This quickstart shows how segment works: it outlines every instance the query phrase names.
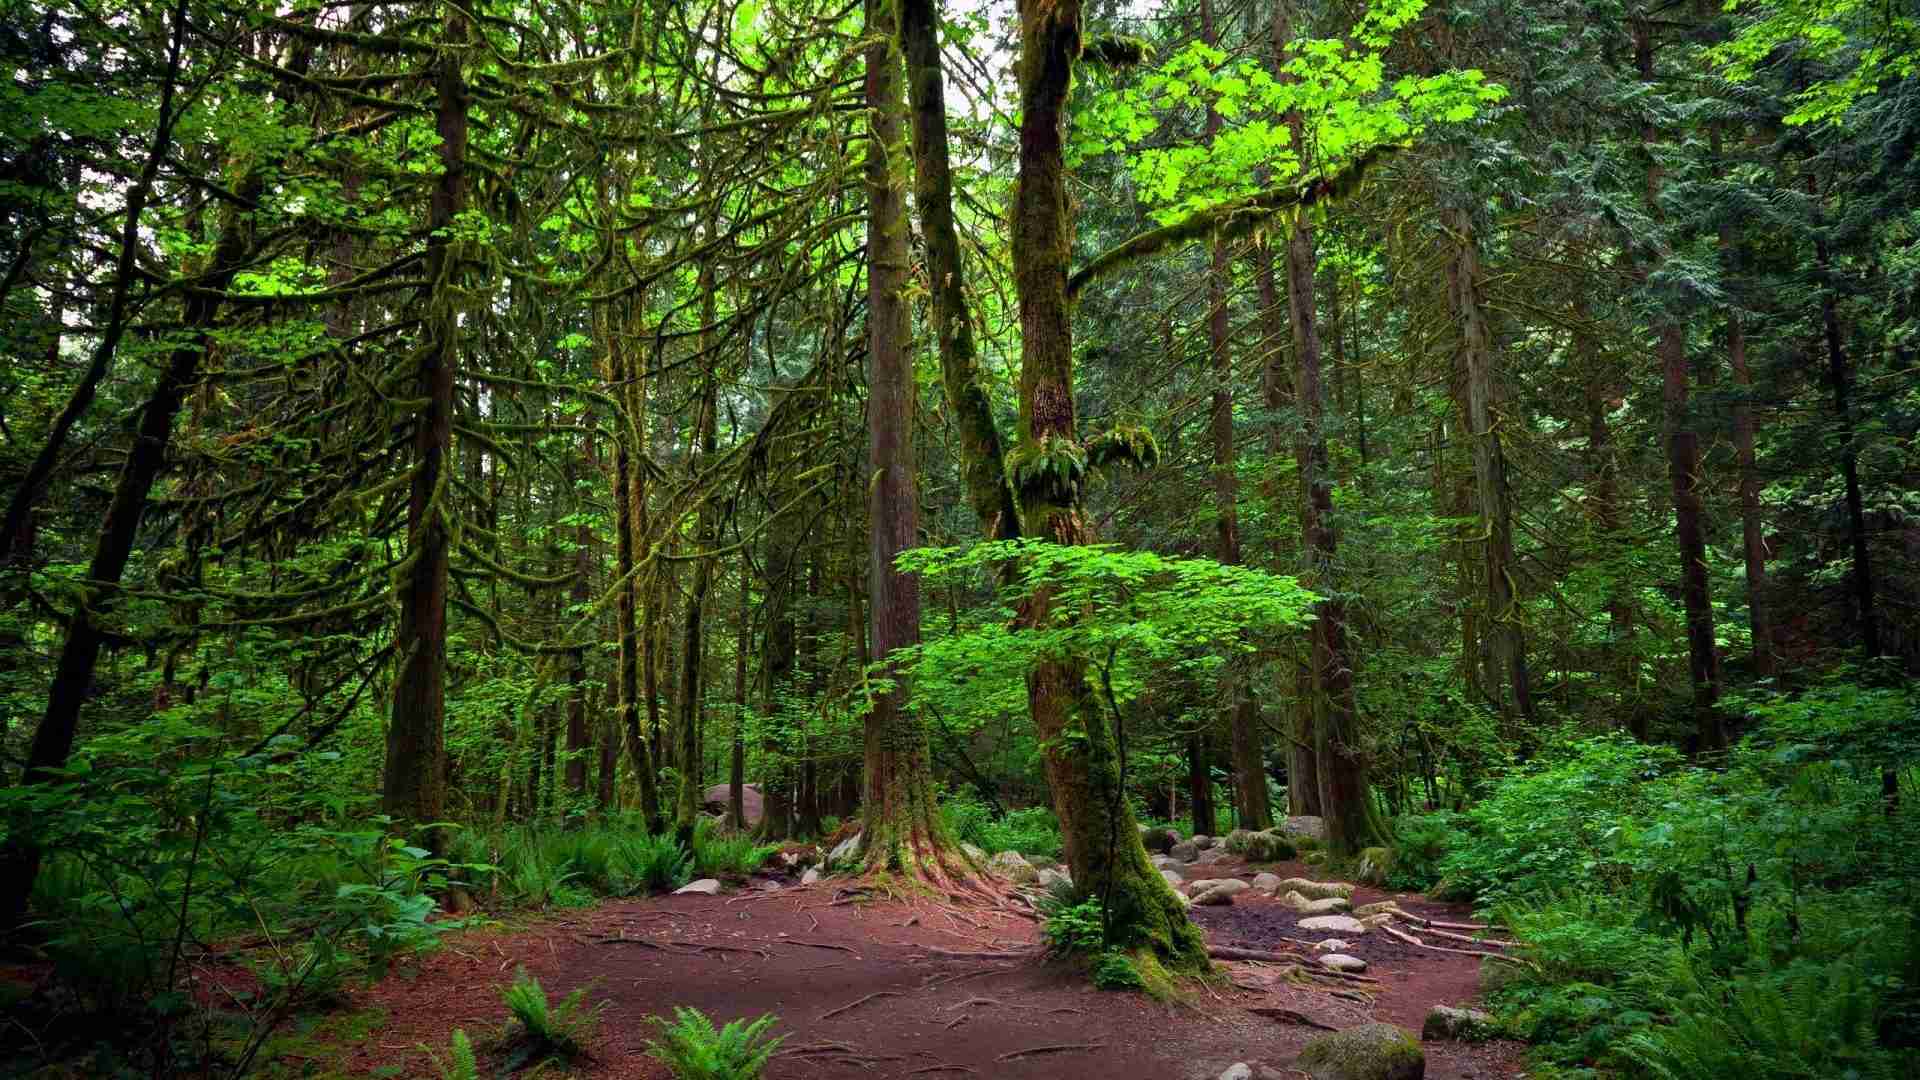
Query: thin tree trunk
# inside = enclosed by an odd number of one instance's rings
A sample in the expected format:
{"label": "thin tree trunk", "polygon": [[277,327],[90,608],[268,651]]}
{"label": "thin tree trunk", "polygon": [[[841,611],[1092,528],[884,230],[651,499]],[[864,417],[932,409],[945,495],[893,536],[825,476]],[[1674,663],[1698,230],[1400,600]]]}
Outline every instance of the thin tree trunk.
{"label": "thin tree trunk", "polygon": [[748,561],[743,555],[739,571],[739,596],[735,658],[735,686],[733,728],[729,760],[727,826],[735,830],[744,830],[747,824],[745,816],[745,724],[748,696],[748,651],[752,642],[750,592],[750,577]]}
{"label": "thin tree trunk", "polygon": [[[680,773],[675,818],[676,832],[682,843],[691,848],[695,825],[702,802],[702,760],[699,743],[704,693],[704,626],[705,604],[711,581],[712,559],[710,552],[716,540],[715,511],[709,495],[697,511],[696,536],[697,551],[684,626],[681,695],[676,760]],[[697,452],[690,455],[690,470],[712,461],[717,449],[717,384],[711,369],[704,376],[698,407],[697,427],[693,435]],[[713,325],[712,286],[710,278],[703,283],[707,304],[703,325]]]}
{"label": "thin tree trunk", "polygon": [[971,313],[967,306],[965,264],[952,210],[952,183],[944,94],[944,78],[938,34],[939,0],[898,0],[899,40],[906,67],[911,113],[916,208],[925,247],[934,326],[947,404],[959,433],[968,501],[989,539],[1012,539],[1019,535],[1018,509],[1006,478],[1003,447],[979,365]]}
{"label": "thin tree trunk", "polygon": [[[652,581],[651,574],[635,574],[636,538],[645,535],[643,524],[646,492],[644,470],[632,464],[633,453],[644,431],[645,389],[640,365],[631,363],[619,345],[617,335],[609,333],[608,382],[624,396],[622,436],[615,444],[613,489],[616,535],[616,570],[620,583],[616,597],[619,725],[640,790],[642,816],[650,833],[658,834],[663,828],[656,761],[641,725],[641,668],[648,667],[646,694],[650,719],[657,723],[657,699],[651,676],[651,663],[638,624],[641,581]],[[611,317],[602,321],[611,330]]]}
{"label": "thin tree trunk", "polygon": [[1822,323],[1828,360],[1828,377],[1839,435],[1839,466],[1844,486],[1852,564],[1851,583],[1856,617],[1866,655],[1871,658],[1882,655],[1874,581],[1858,466],[1858,450],[1850,397],[1850,377],[1837,305],[1837,282],[1818,204],[1819,194],[1816,177],[1809,175],[1806,181],[1809,196],[1815,201],[1814,229],[1816,269],[1820,279]]}
{"label": "thin tree trunk", "polygon": [[1211,755],[1205,728],[1195,729],[1188,737],[1187,746],[1189,796],[1193,821],[1192,832],[1197,835],[1217,835],[1218,824],[1212,789]]}
{"label": "thin tree trunk", "polygon": [[1480,270],[1478,244],[1471,215],[1461,208],[1449,208],[1442,214],[1455,250],[1449,266],[1449,301],[1462,336],[1456,362],[1465,380],[1463,428],[1471,440],[1486,582],[1486,641],[1491,653],[1487,690],[1496,691],[1503,681],[1512,694],[1496,693],[1496,704],[1503,715],[1517,715],[1524,731],[1532,731],[1536,718],[1515,579],[1510,499],[1502,441],[1493,406],[1493,338],[1479,290]]}

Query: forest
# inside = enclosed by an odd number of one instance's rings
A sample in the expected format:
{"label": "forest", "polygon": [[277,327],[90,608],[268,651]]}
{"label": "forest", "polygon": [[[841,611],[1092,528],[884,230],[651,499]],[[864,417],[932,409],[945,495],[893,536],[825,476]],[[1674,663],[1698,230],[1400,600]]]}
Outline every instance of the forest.
{"label": "forest", "polygon": [[1920,7],[1887,0],[0,0],[0,832],[0,1075],[46,1078],[1099,1077],[1108,1080],[1920,1077]]}

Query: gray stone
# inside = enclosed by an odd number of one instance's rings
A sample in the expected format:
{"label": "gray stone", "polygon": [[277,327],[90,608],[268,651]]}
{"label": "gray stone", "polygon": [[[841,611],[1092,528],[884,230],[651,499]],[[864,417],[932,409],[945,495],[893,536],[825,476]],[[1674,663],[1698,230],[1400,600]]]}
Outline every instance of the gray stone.
{"label": "gray stone", "polygon": [[1038,880],[1038,871],[1018,852],[1008,850],[993,856],[988,862],[988,868],[995,873],[1017,884],[1029,884]]}
{"label": "gray stone", "polygon": [[1217,846],[1218,842],[1216,838],[1205,834],[1196,834],[1189,839],[1201,850],[1207,850]]}
{"label": "gray stone", "polygon": [[1184,884],[1184,879],[1177,871],[1169,869],[1162,869],[1161,875],[1168,885],[1176,889]]}
{"label": "gray stone", "polygon": [[1190,894],[1196,897],[1201,893],[1217,889],[1225,890],[1228,895],[1235,895],[1248,889],[1248,884],[1240,879],[1201,879],[1193,881],[1190,886]]}
{"label": "gray stone", "polygon": [[1295,816],[1284,819],[1278,827],[1278,831],[1288,835],[1306,836],[1314,840],[1324,842],[1326,835],[1325,821],[1321,816]]}
{"label": "gray stone", "polygon": [[708,878],[694,881],[676,891],[675,895],[686,894],[717,895],[721,890],[721,883],[716,879]]}
{"label": "gray stone", "polygon": [[1233,903],[1233,898],[1237,891],[1217,885],[1214,887],[1192,893],[1191,901],[1194,905],[1207,906],[1228,905]]}
{"label": "gray stone", "polygon": [[1216,846],[1216,847],[1199,852],[1193,862],[1197,865],[1215,865],[1230,860],[1233,856],[1226,848]]}
{"label": "gray stone", "polygon": [[1481,959],[1478,978],[1479,990],[1482,996],[1490,995],[1519,980],[1525,973],[1521,965],[1507,961],[1490,958]]}
{"label": "gray stone", "polygon": [[1200,853],[1200,849],[1191,841],[1183,841],[1173,845],[1169,850],[1171,857],[1183,863],[1192,863]]}
{"label": "gray stone", "polygon": [[1331,970],[1355,974],[1364,973],[1367,969],[1367,963],[1363,960],[1343,953],[1334,952],[1319,956],[1319,962],[1322,966]]}
{"label": "gray stone", "polygon": [[1044,868],[1037,871],[1037,881],[1040,886],[1050,890],[1058,886],[1070,887],[1072,883],[1071,876],[1059,870],[1051,868]]}
{"label": "gray stone", "polygon": [[960,846],[963,853],[970,859],[976,862],[985,862],[987,858],[986,853],[980,848],[973,844],[963,842]]}
{"label": "gray stone", "polygon": [[1281,882],[1279,877],[1271,873],[1262,872],[1253,878],[1251,884],[1254,889],[1271,896],[1275,894]]}
{"label": "gray stone", "polygon": [[822,876],[820,870],[816,867],[811,867],[804,872],[800,880],[802,885],[813,885],[820,881]]}
{"label": "gray stone", "polygon": [[1404,916],[1407,914],[1393,901],[1381,901],[1359,906],[1353,909],[1353,914],[1360,917],[1382,914],[1387,914]]}
{"label": "gray stone", "polygon": [[864,834],[857,832],[833,848],[829,855],[828,861],[830,865],[846,862],[856,858],[860,853],[864,839]]}
{"label": "gray stone", "polygon": [[1458,1040],[1478,1041],[1492,1036],[1494,1032],[1490,1015],[1478,1010],[1440,1005],[1431,1008],[1423,1024],[1421,1039],[1425,1041]]}
{"label": "gray stone", "polygon": [[1317,900],[1304,900],[1292,906],[1303,916],[1315,916],[1343,914],[1349,910],[1351,902],[1339,897],[1329,897]]}
{"label": "gray stone", "polygon": [[1318,951],[1324,953],[1339,953],[1350,947],[1350,943],[1337,938],[1331,938],[1316,943],[1313,947]]}
{"label": "gray stone", "polygon": [[1373,1023],[1319,1036],[1309,1041],[1298,1057],[1294,1067],[1316,1080],[1425,1080],[1425,1058],[1420,1046],[1408,1034],[1392,1024]]}
{"label": "gray stone", "polygon": [[1301,878],[1290,878],[1281,882],[1278,889],[1296,891],[1309,900],[1337,897],[1351,899],[1354,889],[1352,884],[1337,882],[1319,882]]}
{"label": "gray stone", "polygon": [[1253,1075],[1251,1067],[1245,1063],[1235,1063],[1219,1074],[1218,1080],[1252,1080]]}
{"label": "gray stone", "polygon": [[1358,936],[1367,932],[1367,927],[1358,920],[1346,915],[1325,915],[1302,919],[1297,925],[1300,930],[1311,932],[1321,932]]}
{"label": "gray stone", "polygon": [[1250,831],[1236,828],[1228,833],[1222,842],[1223,846],[1230,852],[1237,854],[1241,853],[1245,850],[1248,838],[1253,835]]}

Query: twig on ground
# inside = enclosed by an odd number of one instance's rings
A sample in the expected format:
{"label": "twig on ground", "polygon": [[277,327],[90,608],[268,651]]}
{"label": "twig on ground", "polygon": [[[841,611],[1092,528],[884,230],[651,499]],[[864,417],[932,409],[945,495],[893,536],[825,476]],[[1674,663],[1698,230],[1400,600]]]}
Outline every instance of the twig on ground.
{"label": "twig on ground", "polygon": [[857,960],[859,958],[856,950],[848,946],[831,943],[810,941],[797,939],[786,938],[781,939],[781,943],[824,949],[841,951],[854,955]]}
{"label": "twig on ground", "polygon": [[849,1011],[867,1002],[878,998],[892,996],[901,996],[900,992],[890,991],[876,991],[821,1015],[818,1020],[823,1021],[832,1017]]}
{"label": "twig on ground", "polygon": [[1083,1044],[1063,1044],[1039,1046],[1010,1052],[998,1056],[995,1060],[999,1062],[1005,1062],[1028,1056],[1060,1052],[1070,1052],[1091,1051],[1105,1048],[1105,1044]]}
{"label": "twig on ground", "polygon": [[902,1075],[911,1076],[939,1072],[956,1072],[977,1073],[974,1069],[968,1066],[955,1064],[938,1064],[910,1070]]}
{"label": "twig on ground", "polygon": [[1411,935],[1388,926],[1382,926],[1378,928],[1397,939],[1420,948],[1447,953],[1476,956],[1496,959],[1538,970],[1528,961],[1498,953],[1482,950],[1459,949],[1427,943]]}

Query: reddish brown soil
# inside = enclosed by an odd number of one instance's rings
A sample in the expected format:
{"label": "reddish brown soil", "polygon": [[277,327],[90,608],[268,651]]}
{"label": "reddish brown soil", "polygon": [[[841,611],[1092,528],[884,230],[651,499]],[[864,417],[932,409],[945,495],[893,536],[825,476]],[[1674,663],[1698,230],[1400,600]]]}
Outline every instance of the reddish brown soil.
{"label": "reddish brown soil", "polygon": [[[1092,988],[1079,970],[1031,959],[942,954],[1033,952],[1037,938],[1034,922],[1006,913],[893,899],[835,903],[838,887],[826,885],[618,902],[554,917],[522,930],[466,932],[412,969],[356,994],[353,1007],[385,1010],[384,1026],[328,1066],[350,1074],[435,1075],[419,1046],[445,1047],[452,1029],[462,1027],[483,1046],[506,1029],[499,991],[522,965],[556,997],[582,985],[602,1007],[591,1060],[576,1071],[585,1077],[667,1079],[666,1069],[644,1055],[649,1017],[690,1005],[721,1021],[773,1013],[787,1041],[766,1074],[770,1078],[1098,1078],[1102,1080],[1212,1080],[1233,1062],[1246,1061],[1259,1077],[1298,1077],[1289,1067],[1314,1028],[1250,1013],[1256,1007],[1290,1009],[1334,1028],[1385,1019],[1417,1033],[1429,1005],[1466,1003],[1474,995],[1478,960],[1385,942],[1374,932],[1353,951],[1369,959],[1377,984],[1349,984],[1345,997],[1275,979],[1275,966],[1223,964],[1227,979],[1193,989],[1176,1005]],[[1243,893],[1240,904],[1197,913],[1216,943],[1267,948],[1293,933],[1294,913],[1280,904]],[[1459,1080],[1523,1075],[1514,1044],[1427,1044],[1428,1078]],[[1394,896],[1410,910],[1461,917],[1465,910]],[[1238,862],[1207,868],[1210,877],[1245,871]],[[1303,866],[1272,867],[1283,876],[1316,876]],[[1390,897],[1362,889],[1356,904]]]}

